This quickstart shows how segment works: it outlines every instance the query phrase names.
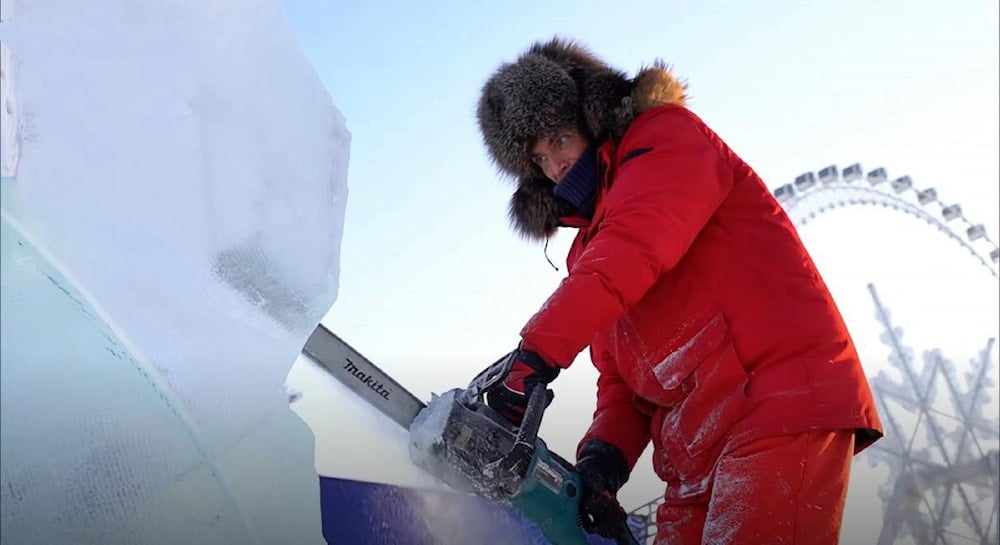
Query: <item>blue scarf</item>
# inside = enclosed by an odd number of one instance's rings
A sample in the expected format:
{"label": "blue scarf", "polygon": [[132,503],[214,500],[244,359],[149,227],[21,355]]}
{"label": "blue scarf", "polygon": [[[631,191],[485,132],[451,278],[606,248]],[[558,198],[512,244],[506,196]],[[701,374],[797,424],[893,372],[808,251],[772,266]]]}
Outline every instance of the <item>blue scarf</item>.
{"label": "blue scarf", "polygon": [[555,186],[554,194],[574,205],[579,213],[589,219],[593,218],[596,197],[599,180],[597,155],[598,143],[591,143],[559,183]]}

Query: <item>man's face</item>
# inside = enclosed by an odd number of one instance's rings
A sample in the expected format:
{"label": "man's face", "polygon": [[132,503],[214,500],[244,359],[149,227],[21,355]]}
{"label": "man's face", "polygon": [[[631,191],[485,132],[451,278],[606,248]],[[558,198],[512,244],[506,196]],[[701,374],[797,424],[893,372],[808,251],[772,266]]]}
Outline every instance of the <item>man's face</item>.
{"label": "man's face", "polygon": [[561,180],[586,149],[589,143],[586,137],[575,128],[569,128],[559,131],[553,136],[540,139],[535,143],[531,150],[531,160],[541,168],[546,177],[557,183]]}

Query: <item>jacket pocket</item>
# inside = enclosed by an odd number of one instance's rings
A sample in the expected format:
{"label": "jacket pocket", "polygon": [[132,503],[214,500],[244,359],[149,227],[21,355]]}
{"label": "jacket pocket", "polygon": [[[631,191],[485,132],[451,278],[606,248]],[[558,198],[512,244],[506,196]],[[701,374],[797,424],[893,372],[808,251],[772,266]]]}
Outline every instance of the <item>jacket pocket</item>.
{"label": "jacket pocket", "polygon": [[668,392],[678,390],[678,403],[665,411],[661,432],[662,442],[677,464],[684,458],[697,457],[716,445],[749,410],[750,401],[746,394],[748,377],[737,355],[724,316],[717,314],[688,340],[653,367],[653,373]]}

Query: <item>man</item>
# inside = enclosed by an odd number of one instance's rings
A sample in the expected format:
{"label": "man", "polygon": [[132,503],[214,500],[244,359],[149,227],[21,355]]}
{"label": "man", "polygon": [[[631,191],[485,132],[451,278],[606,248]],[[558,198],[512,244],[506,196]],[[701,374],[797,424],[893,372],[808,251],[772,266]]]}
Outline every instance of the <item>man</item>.
{"label": "man", "polygon": [[660,62],[629,78],[575,42],[559,39],[534,44],[514,62],[502,64],[484,85],[476,114],[486,149],[500,172],[518,183],[508,209],[513,225],[527,239],[546,239],[562,226],[579,230],[567,256],[568,276],[524,327],[511,370],[501,385],[488,393],[488,403],[516,423],[521,418],[529,389],[551,382],[586,346],[599,373],[597,403],[591,426],[579,444],[576,463],[586,486],[581,508],[585,521],[602,498],[617,493],[648,443],[652,442],[654,471],[666,484],[664,502],[657,512],[657,544],[837,544],[852,456],[882,436],[881,424],[852,339],[827,288],[790,221],[757,174],[685,105],[686,87]]}

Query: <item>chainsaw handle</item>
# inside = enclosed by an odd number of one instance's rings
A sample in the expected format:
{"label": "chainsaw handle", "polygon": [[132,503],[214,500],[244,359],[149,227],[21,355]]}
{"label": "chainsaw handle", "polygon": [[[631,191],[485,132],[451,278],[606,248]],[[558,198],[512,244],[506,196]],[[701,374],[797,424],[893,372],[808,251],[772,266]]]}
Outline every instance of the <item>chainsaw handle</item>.
{"label": "chainsaw handle", "polygon": [[531,389],[522,422],[518,432],[515,444],[524,443],[533,448],[537,439],[538,433],[543,415],[548,405],[550,391],[543,385],[539,384]]}
{"label": "chainsaw handle", "polygon": [[485,392],[502,381],[509,373],[515,360],[516,352],[512,352],[503,356],[495,362],[482,371],[469,383],[468,387],[461,391],[458,395],[458,400],[467,406],[472,407],[481,402]]}
{"label": "chainsaw handle", "polygon": [[[531,462],[533,450],[534,451],[543,414],[548,404],[550,392],[544,385],[539,384],[531,389],[523,418],[511,450],[501,459],[500,466],[506,470],[518,474],[522,474],[528,470],[527,464]],[[518,468],[518,463],[524,466]]]}

